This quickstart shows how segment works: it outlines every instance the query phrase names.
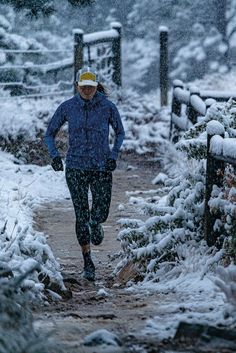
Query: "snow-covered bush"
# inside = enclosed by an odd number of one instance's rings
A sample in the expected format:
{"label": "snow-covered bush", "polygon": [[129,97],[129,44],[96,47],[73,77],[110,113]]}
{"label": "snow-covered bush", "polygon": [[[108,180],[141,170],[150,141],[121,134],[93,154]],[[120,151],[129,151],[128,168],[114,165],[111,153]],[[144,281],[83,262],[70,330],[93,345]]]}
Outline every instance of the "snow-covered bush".
{"label": "snow-covered bush", "polygon": [[222,239],[225,239],[225,246],[226,252],[225,256],[227,256],[229,261],[233,260],[236,265],[236,171],[233,167],[228,165],[225,170],[223,182],[223,188],[221,188],[214,186],[211,200],[208,202],[212,213],[216,213],[221,215],[215,222],[214,228],[220,235]]}
{"label": "snow-covered bush", "polygon": [[[210,108],[205,118],[200,122],[191,128],[180,141],[177,146],[181,153],[186,153],[186,159],[181,154],[182,160],[182,166],[184,161],[185,165],[177,176],[169,178],[165,181],[165,190],[167,194],[164,198],[157,199],[150,202],[146,201],[142,201],[142,210],[153,216],[141,224],[137,221],[131,221],[127,220],[121,223],[125,229],[121,230],[119,237],[124,254],[125,259],[118,265],[117,270],[126,262],[131,261],[136,262],[141,272],[149,277],[155,275],[161,268],[170,269],[182,261],[182,245],[186,245],[205,248],[205,244],[203,231],[204,211],[205,175],[206,139],[207,138],[206,129],[207,123],[214,118],[222,124],[228,136],[233,136],[235,132],[235,115],[234,102],[230,101],[224,104],[217,104]],[[232,222],[235,203],[230,197],[234,196],[234,190],[230,190],[228,195],[227,206],[223,208],[227,214],[227,221],[224,221],[224,215],[222,218],[226,229],[229,230],[228,235],[232,230],[233,224],[226,225],[226,223]],[[217,207],[221,210],[218,202]],[[163,189],[159,189],[161,194]],[[216,197],[220,197],[219,193]]]}
{"label": "snow-covered bush", "polygon": [[218,103],[211,106],[206,115],[201,121],[196,124],[185,133],[182,140],[177,144],[177,148],[182,151],[186,152],[188,158],[194,158],[199,160],[206,157],[207,135],[206,131],[206,127],[209,122],[213,120],[220,122],[223,126],[226,134],[225,137],[235,137],[236,133],[235,128],[236,130],[235,107],[235,102],[232,100],[230,100],[226,103]]}
{"label": "snow-covered bush", "polygon": [[[41,299],[54,294],[50,291],[53,290],[60,294],[65,289],[59,265],[54,256],[50,247],[47,243],[45,235],[37,231],[33,227],[33,209],[40,201],[40,196],[45,198],[48,194],[48,190],[43,188],[42,185],[46,186],[45,180],[49,180],[54,176],[47,175],[47,170],[41,171],[40,167],[19,165],[19,161],[11,155],[1,152],[0,155],[0,167],[1,171],[0,184],[0,267],[0,271],[8,271],[10,277],[16,279],[35,266],[35,271],[31,271],[27,279],[21,281],[21,289],[29,293],[29,297],[36,299]],[[54,182],[54,194],[56,191],[56,186]],[[40,178],[46,178],[41,183]],[[51,187],[50,180],[48,185]]]}
{"label": "snow-covered bush", "polygon": [[218,277],[214,279],[214,282],[218,287],[225,295],[225,299],[227,303],[226,311],[226,315],[228,315],[234,318],[234,325],[236,322],[236,266],[232,264],[231,264],[226,268],[225,268],[221,266],[218,267],[217,271]]}
{"label": "snow-covered bush", "polygon": [[165,185],[169,187],[169,192],[163,206],[163,199],[154,203],[144,203],[142,207],[145,212],[152,215],[148,220],[141,225],[136,222],[128,220],[122,224],[124,228],[119,234],[119,238],[121,242],[121,246],[127,258],[127,261],[131,260],[137,262],[141,271],[145,273],[151,274],[156,272],[160,266],[170,268],[177,262],[181,260],[180,245],[188,241],[193,245],[196,240],[201,240],[203,236],[203,222],[202,222],[204,211],[204,168],[202,163],[196,163],[194,168],[186,168],[185,172],[176,178],[167,180]]}
{"label": "snow-covered bush", "polygon": [[28,300],[28,296],[22,290],[22,281],[27,282],[27,276],[30,272],[30,270],[24,273],[23,275],[16,279],[11,279],[10,281],[2,276],[8,273],[1,271],[0,277],[0,353],[47,353],[55,351],[59,353],[62,352],[62,347],[59,343],[55,341],[51,335],[47,335],[40,333],[35,329],[33,316],[29,309]]}
{"label": "snow-covered bush", "polygon": [[45,291],[56,284],[58,288],[64,289],[64,286],[59,266],[55,259],[51,249],[47,243],[44,235],[31,231],[28,226],[23,229],[19,226],[14,234],[9,234],[6,230],[5,224],[1,230],[0,251],[0,269],[4,270],[7,269],[11,273],[12,277],[17,278],[28,271],[35,266],[35,269],[26,279],[21,281],[21,290],[28,292],[31,298],[37,298],[41,299],[44,295]]}

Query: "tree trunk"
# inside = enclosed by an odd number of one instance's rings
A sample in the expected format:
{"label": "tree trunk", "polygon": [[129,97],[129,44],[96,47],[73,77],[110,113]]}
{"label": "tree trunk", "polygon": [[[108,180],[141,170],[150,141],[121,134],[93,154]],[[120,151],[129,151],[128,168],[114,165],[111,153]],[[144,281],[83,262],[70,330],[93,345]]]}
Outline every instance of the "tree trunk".
{"label": "tree trunk", "polygon": [[228,0],[216,0],[214,1],[215,9],[216,13],[215,20],[216,27],[221,34],[222,34],[223,40],[223,41],[227,47],[227,49],[224,55],[225,60],[225,64],[229,67],[230,65],[229,50],[230,50],[228,34],[227,33],[228,20],[227,17],[227,10]]}
{"label": "tree trunk", "polygon": [[216,15],[215,20],[216,18],[216,27],[221,34],[222,34],[223,38],[227,38],[227,18],[226,14],[227,8],[227,0],[216,0],[215,3]]}

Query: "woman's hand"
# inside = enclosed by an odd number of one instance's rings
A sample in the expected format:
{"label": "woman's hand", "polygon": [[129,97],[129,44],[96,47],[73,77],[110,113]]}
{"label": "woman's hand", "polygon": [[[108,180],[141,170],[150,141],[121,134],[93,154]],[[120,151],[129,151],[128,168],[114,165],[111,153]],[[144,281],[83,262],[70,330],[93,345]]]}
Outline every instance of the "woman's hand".
{"label": "woman's hand", "polygon": [[56,156],[58,157],[53,158],[51,165],[55,172],[56,171],[63,171],[64,167],[63,169],[63,165],[62,160],[60,156]]}
{"label": "woman's hand", "polygon": [[111,171],[111,172],[115,170],[117,166],[116,160],[109,158],[111,159],[107,159],[105,163],[105,170],[107,171]]}

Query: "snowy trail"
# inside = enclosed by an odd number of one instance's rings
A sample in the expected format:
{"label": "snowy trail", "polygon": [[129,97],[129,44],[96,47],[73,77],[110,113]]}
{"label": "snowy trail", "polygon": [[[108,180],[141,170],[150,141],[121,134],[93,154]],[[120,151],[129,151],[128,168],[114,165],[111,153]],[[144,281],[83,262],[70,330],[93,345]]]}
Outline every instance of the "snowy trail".
{"label": "snowy trail", "polygon": [[[116,239],[119,229],[118,220],[122,218],[136,218],[145,220],[148,216],[138,214],[137,205],[128,204],[131,190],[135,196],[143,196],[142,190],[147,194],[156,187],[150,183],[160,171],[157,163],[150,162],[147,158],[130,155],[124,155],[119,163],[118,169],[114,172],[114,180],[113,195],[110,215],[104,227],[105,237],[103,245],[91,248],[96,268],[96,280],[95,284],[90,283],[82,278],[82,256],[74,233],[74,213],[71,201],[67,199],[63,201],[44,204],[36,211],[34,220],[36,229],[48,235],[48,241],[51,246],[55,256],[60,263],[66,287],[72,291],[72,298],[47,305],[35,311],[36,327],[41,331],[50,332],[53,328],[54,337],[64,344],[66,353],[100,353],[104,352],[137,353],[171,353],[188,352],[195,353],[216,352],[214,344],[218,345],[217,340],[208,347],[200,341],[201,347],[192,342],[187,346],[172,339],[180,321],[186,321],[194,323],[211,324],[218,322],[224,309],[222,294],[215,293],[210,279],[199,280],[196,274],[188,271],[178,275],[173,279],[163,278],[163,283],[158,283],[158,288],[154,285],[123,287],[112,281],[110,276],[118,260],[113,256],[120,251],[120,244]],[[121,346],[113,345],[84,346],[84,341],[87,336],[102,329],[116,335],[121,342]],[[223,348],[217,352],[225,352]],[[234,352],[234,348],[227,351]]]}
{"label": "snowy trail", "polygon": [[[104,227],[105,233],[104,243],[100,246],[91,248],[96,268],[96,280],[95,285],[83,280],[81,275],[83,262],[80,250],[74,232],[74,213],[71,201],[67,200],[56,203],[45,204],[35,213],[35,227],[49,236],[48,241],[52,248],[55,256],[61,265],[65,283],[72,291],[73,297],[66,301],[62,301],[44,308],[35,316],[39,319],[38,326],[47,329],[56,328],[56,333],[66,345],[67,353],[78,352],[91,352],[90,348],[82,345],[85,336],[96,330],[103,328],[111,331],[121,337],[125,337],[128,333],[136,335],[145,327],[146,320],[152,317],[156,307],[156,301],[161,299],[154,294],[147,295],[146,291],[132,294],[123,288],[111,285],[110,276],[114,268],[116,261],[111,261],[110,257],[120,251],[119,243],[116,239],[119,228],[116,222],[123,217],[134,218],[138,216],[134,205],[127,205],[129,197],[125,192],[129,191],[147,190],[154,189],[150,182],[159,172],[157,163],[149,162],[146,158],[131,156],[122,158],[117,169],[114,174],[114,180],[113,195],[110,215]],[[122,350],[110,347],[109,352]],[[124,204],[124,210],[117,209],[120,204]],[[100,352],[97,346],[95,352]],[[101,351],[105,351],[103,346]]]}

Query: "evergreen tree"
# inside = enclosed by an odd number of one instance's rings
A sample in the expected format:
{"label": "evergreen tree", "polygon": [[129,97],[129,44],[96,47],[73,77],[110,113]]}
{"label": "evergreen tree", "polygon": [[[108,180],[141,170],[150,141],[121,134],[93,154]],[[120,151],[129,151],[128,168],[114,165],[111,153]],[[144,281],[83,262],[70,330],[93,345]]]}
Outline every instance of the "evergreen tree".
{"label": "evergreen tree", "polygon": [[[55,0],[36,0],[38,1],[32,0],[0,0],[0,4],[7,4],[12,6],[17,10],[26,10],[28,15],[34,17],[36,17],[41,14],[48,16],[52,14],[55,10]],[[76,6],[82,6],[87,5],[94,1],[95,0],[67,0],[71,5]]]}

